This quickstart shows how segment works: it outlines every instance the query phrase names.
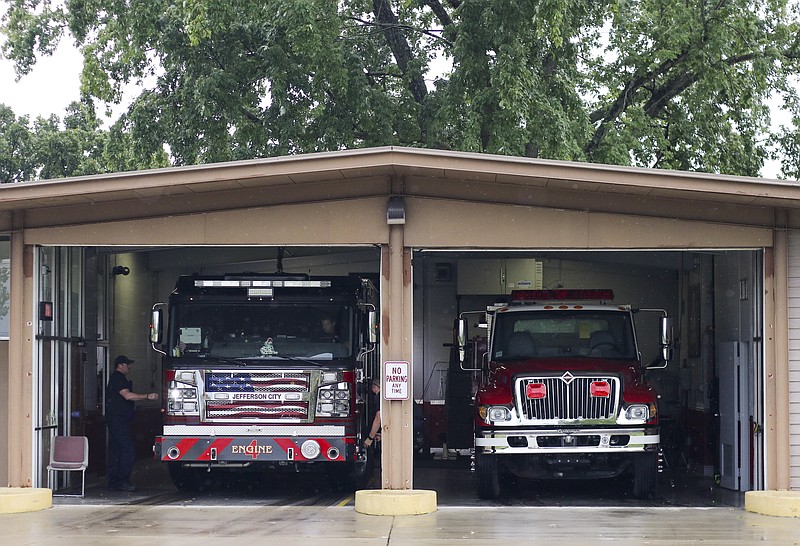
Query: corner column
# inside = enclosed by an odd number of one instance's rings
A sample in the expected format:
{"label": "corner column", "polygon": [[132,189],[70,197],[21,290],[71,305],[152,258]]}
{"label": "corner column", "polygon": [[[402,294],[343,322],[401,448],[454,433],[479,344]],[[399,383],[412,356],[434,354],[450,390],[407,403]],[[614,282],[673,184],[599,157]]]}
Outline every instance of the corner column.
{"label": "corner column", "polygon": [[[392,197],[387,207],[387,223],[389,227],[388,245],[382,245],[381,253],[381,375],[385,375],[385,362],[408,362],[408,398],[387,400],[385,381],[382,377],[381,415],[382,435],[381,490],[357,490],[355,497],[355,511],[372,515],[409,515],[426,514],[436,511],[437,498],[435,490],[413,490],[413,377],[412,346],[413,314],[412,310],[413,292],[410,249],[405,247],[405,206],[401,197]],[[393,178],[392,189],[395,196],[402,195],[402,182]]]}
{"label": "corner column", "polygon": [[772,308],[773,325],[772,338],[774,359],[769,359],[769,352],[765,363],[766,381],[766,394],[767,468],[767,489],[787,490],[790,486],[790,466],[791,462],[789,421],[790,415],[789,385],[788,298],[788,235],[785,226],[785,210],[783,214],[778,214],[778,226],[775,230],[773,248],[773,262],[772,275],[773,279]]}
{"label": "corner column", "polygon": [[[411,376],[413,372],[411,338],[412,296],[410,252],[404,248],[404,225],[390,225],[389,245],[382,250],[382,281],[381,295],[382,321],[381,325],[382,363],[389,361],[409,361],[409,391],[413,381]],[[413,488],[413,397],[410,393],[408,400],[387,400],[382,389],[381,413],[382,421],[382,488],[398,490]]]}
{"label": "corner column", "polygon": [[32,324],[33,278],[33,247],[25,245],[23,231],[18,229],[11,233],[10,307],[9,312],[10,326],[8,378],[8,486],[13,487],[33,487],[33,482],[33,348]]}

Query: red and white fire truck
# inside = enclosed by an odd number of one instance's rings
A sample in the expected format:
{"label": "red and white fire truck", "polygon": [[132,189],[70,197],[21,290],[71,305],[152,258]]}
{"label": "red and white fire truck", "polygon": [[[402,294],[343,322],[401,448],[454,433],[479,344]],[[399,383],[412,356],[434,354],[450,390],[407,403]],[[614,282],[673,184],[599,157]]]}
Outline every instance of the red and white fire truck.
{"label": "red and white fire truck", "polygon": [[173,483],[182,490],[202,487],[210,473],[228,469],[263,471],[324,469],[359,486],[368,478],[372,467],[369,452],[362,447],[376,409],[367,386],[371,377],[378,377],[376,291],[371,281],[354,276],[313,278],[303,275],[275,274],[240,274],[219,276],[180,276],[167,304],[154,304],[150,334],[152,347],[163,355],[164,383],[163,434],[155,439],[155,459],[168,463]]}
{"label": "red and white fire truck", "polygon": [[[475,466],[479,498],[499,497],[503,473],[534,479],[573,479],[612,478],[627,474],[633,475],[633,494],[640,499],[654,496],[660,460],[660,442],[656,392],[644,382],[644,369],[665,367],[671,356],[671,325],[664,309],[633,309],[629,306],[613,304],[612,290],[524,290],[512,292],[511,303],[494,305],[479,313],[487,319],[478,325],[488,328],[488,352],[472,359],[481,378],[474,398]],[[660,356],[649,365],[643,365],[634,329],[634,314],[647,311],[660,314]],[[456,323],[456,344],[463,367],[469,350],[467,312]]]}

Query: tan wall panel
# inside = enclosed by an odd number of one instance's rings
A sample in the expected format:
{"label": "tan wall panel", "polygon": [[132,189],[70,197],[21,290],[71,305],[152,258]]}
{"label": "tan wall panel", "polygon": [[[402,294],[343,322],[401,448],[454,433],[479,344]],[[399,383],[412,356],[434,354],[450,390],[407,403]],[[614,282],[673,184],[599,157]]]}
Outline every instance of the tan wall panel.
{"label": "tan wall panel", "polygon": [[599,213],[591,213],[590,220],[591,247],[600,248],[756,248],[772,246],[772,229],[741,226],[693,221],[618,215]]}
{"label": "tan wall panel", "polygon": [[772,229],[648,217],[508,205],[491,205],[483,203],[448,202],[441,200],[407,198],[406,244],[413,247],[558,248],[752,248],[772,246]]}
{"label": "tan wall panel", "polygon": [[103,245],[140,245],[163,244],[170,242],[182,244],[203,244],[205,240],[205,217],[201,214],[138,220],[97,223],[93,224],[46,228],[25,229],[25,243],[35,245],[76,245],[80,246]]}
{"label": "tan wall panel", "polygon": [[406,211],[405,241],[408,246],[416,248],[436,247],[537,248],[586,248],[589,242],[589,213],[509,205],[491,205],[483,203],[468,203],[429,199],[406,199]]}
{"label": "tan wall panel", "polygon": [[356,244],[384,243],[388,241],[388,227],[386,223],[386,197],[377,197],[355,200],[323,202],[299,205],[290,205],[208,214],[206,244],[239,244],[243,242],[254,244]]}
{"label": "tan wall panel", "polygon": [[298,205],[286,205],[210,213],[60,227],[56,228],[35,228],[24,231],[26,244],[69,245],[170,245],[247,244],[260,245],[283,244],[370,244],[388,241],[388,227],[385,220],[386,197],[376,197],[364,199],[326,202]]}

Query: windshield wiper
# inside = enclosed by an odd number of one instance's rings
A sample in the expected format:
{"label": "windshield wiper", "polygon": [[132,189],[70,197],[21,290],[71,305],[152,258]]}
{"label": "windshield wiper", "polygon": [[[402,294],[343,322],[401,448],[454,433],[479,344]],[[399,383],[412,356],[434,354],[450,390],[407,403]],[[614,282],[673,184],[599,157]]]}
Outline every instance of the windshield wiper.
{"label": "windshield wiper", "polygon": [[[208,355],[202,358],[207,361],[210,360],[219,363],[223,363],[237,365],[247,365],[247,362],[243,361],[238,358],[225,357],[213,355]],[[241,358],[246,358],[245,356]]]}
{"label": "windshield wiper", "polygon": [[236,357],[236,358],[211,355],[204,357],[203,360],[210,360],[216,362],[244,366],[252,365],[256,361],[261,361],[271,359],[281,359],[306,363],[319,367],[323,365],[322,363],[306,358],[278,353],[274,353],[269,355],[249,356]]}
{"label": "windshield wiper", "polygon": [[319,367],[323,364],[307,358],[279,353],[274,353],[269,355],[265,355],[261,358],[276,357],[274,358],[284,359],[292,361],[302,362],[310,364]]}

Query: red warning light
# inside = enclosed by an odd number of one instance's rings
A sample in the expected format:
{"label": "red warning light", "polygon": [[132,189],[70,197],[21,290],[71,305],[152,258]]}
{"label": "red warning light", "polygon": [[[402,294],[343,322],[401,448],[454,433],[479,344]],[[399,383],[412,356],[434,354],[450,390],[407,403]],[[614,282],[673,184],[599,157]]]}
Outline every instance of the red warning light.
{"label": "red warning light", "polygon": [[595,381],[590,384],[590,393],[592,397],[599,397],[606,398],[610,397],[611,389],[610,385],[608,381]]}
{"label": "red warning light", "polygon": [[527,398],[532,399],[542,399],[546,397],[547,390],[545,384],[541,383],[530,383],[526,385],[526,394]]}
{"label": "red warning light", "polygon": [[554,289],[552,290],[516,290],[511,292],[512,300],[516,302],[548,301],[598,300],[609,301],[614,299],[614,294],[612,289]]}

